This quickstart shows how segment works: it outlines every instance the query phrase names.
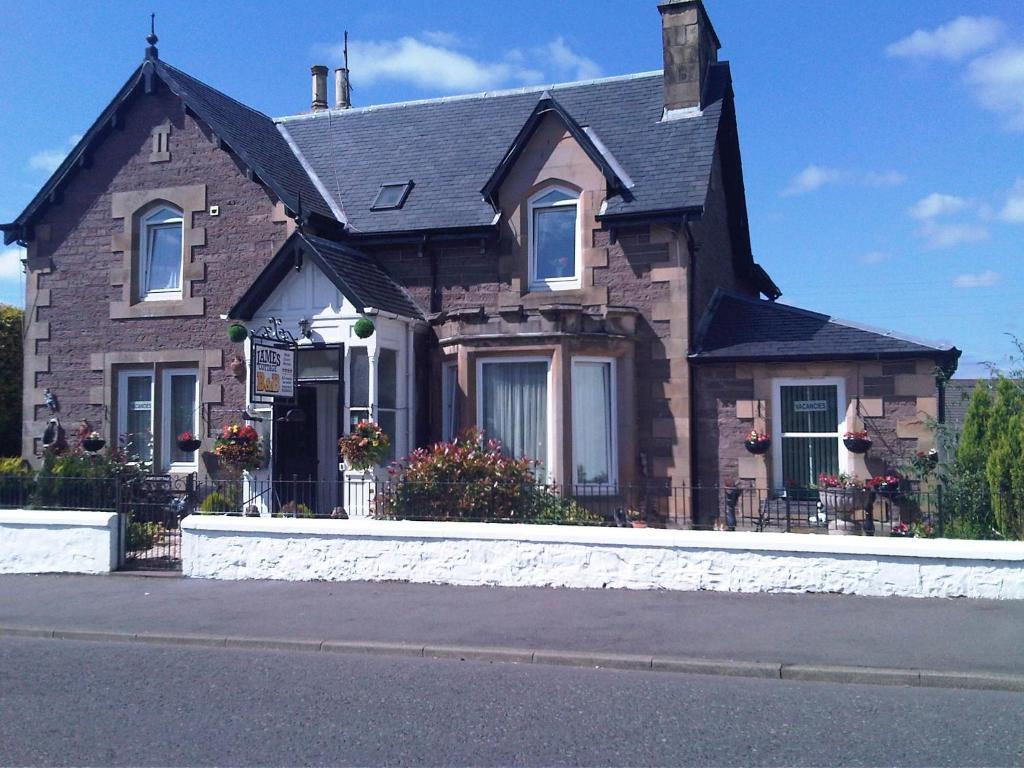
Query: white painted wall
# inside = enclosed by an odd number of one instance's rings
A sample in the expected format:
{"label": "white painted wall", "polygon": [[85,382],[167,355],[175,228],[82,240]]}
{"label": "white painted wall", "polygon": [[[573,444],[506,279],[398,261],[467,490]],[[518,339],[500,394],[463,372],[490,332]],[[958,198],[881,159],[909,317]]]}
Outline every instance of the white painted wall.
{"label": "white painted wall", "polygon": [[243,579],[403,581],[473,585],[694,590],[749,592],[833,592],[875,596],[950,597],[1024,599],[1024,543],[815,536],[784,534],[369,520],[318,520],[190,516],[182,522],[184,572],[187,576],[224,579]]}
{"label": "white painted wall", "polygon": [[107,573],[117,568],[118,518],[117,513],[83,511],[21,510],[0,510],[0,573]]}

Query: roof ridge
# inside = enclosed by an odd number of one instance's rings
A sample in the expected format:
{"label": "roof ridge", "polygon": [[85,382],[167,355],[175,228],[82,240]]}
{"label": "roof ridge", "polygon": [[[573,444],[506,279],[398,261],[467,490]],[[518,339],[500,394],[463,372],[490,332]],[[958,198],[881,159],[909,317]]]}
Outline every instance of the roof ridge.
{"label": "roof ridge", "polygon": [[325,109],[315,112],[281,116],[272,118],[277,123],[293,122],[303,120],[322,118],[328,115],[339,115],[361,113],[381,110],[482,99],[507,97],[532,93],[541,93],[552,90],[642,79],[663,75],[663,70],[650,71],[582,80],[524,86],[514,88],[403,101],[357,107]]}

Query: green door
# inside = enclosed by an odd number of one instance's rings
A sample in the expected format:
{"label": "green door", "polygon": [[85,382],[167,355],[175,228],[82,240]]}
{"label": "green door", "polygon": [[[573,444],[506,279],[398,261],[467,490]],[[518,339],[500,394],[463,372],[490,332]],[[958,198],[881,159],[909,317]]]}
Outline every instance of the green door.
{"label": "green door", "polygon": [[780,387],[781,423],[781,441],[780,452],[783,486],[789,494],[798,495],[817,485],[819,474],[836,475],[839,471],[839,441],[838,390],[837,385],[796,385]]}

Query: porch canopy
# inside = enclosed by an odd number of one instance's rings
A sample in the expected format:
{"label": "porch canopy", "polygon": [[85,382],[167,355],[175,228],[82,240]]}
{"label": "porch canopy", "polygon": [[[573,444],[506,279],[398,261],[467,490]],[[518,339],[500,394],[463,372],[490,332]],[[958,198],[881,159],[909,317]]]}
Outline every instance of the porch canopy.
{"label": "porch canopy", "polygon": [[424,315],[410,296],[381,266],[373,257],[347,244],[310,235],[297,230],[288,239],[228,313],[228,318],[246,321],[251,320],[292,269],[301,269],[304,260],[312,261],[360,314],[373,309],[416,320],[422,320]]}

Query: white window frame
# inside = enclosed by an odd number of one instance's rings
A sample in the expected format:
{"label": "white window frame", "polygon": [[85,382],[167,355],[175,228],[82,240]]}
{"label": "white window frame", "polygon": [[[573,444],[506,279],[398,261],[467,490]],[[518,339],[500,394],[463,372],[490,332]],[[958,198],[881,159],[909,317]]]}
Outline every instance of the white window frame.
{"label": "white window frame", "polygon": [[[776,489],[785,490],[783,483],[782,439],[781,388],[792,386],[837,386],[836,416],[837,428],[838,463],[841,471],[851,472],[851,455],[843,443],[843,435],[846,430],[846,380],[841,377],[820,377],[818,378],[784,378],[772,379],[772,443],[773,481]],[[788,437],[830,437],[832,433],[784,433]]]}
{"label": "white window frame", "polygon": [[[581,288],[582,260],[581,233],[581,193],[562,185],[550,185],[544,187],[529,198],[528,203],[528,255],[529,285],[531,290],[545,290],[550,291]],[[536,244],[537,234],[536,218],[539,211],[569,207],[575,208],[574,272],[573,277],[536,279],[536,267],[537,249]],[[544,205],[537,205],[538,199],[554,191],[560,192],[571,197],[572,199]]]}
{"label": "white window frame", "polygon": [[[618,389],[617,372],[617,359],[613,357],[589,356],[573,356],[571,363],[571,380],[570,397],[574,399],[577,384],[576,363],[601,363],[610,365],[610,426],[611,430],[610,441],[611,447],[609,479],[606,483],[596,483],[592,482],[580,483],[578,476],[578,465],[576,461],[575,426],[572,435],[572,476],[577,493],[596,493],[616,489],[618,485],[619,458],[618,445],[619,438],[617,404]],[[572,414],[573,399],[568,406]]]}
{"label": "white window frame", "polygon": [[[352,424],[352,412],[357,411],[361,416],[365,413],[365,419],[370,420],[374,418],[374,404],[376,395],[375,364],[369,345],[346,345],[344,364],[345,416],[343,424],[345,434],[349,434]],[[351,399],[352,379],[352,359],[354,350],[364,350],[367,356],[367,406],[353,407]]]}
{"label": "white window frame", "polygon": [[[183,296],[185,239],[184,239],[183,214],[175,208],[168,205],[160,205],[142,217],[139,239],[139,301],[150,301],[180,300]],[[154,232],[159,229],[168,228],[176,226],[181,230],[182,251],[179,255],[179,284],[177,289],[148,289],[152,240]],[[151,221],[163,214],[172,214],[158,223]]]}
{"label": "white window frame", "polygon": [[493,364],[530,363],[542,362],[546,364],[547,368],[546,384],[547,388],[547,412],[546,441],[547,455],[543,457],[530,457],[542,460],[545,474],[545,484],[551,484],[557,482],[557,472],[551,460],[552,456],[556,455],[554,443],[555,436],[554,425],[554,390],[552,378],[553,368],[551,356],[534,355],[530,356],[503,356],[496,355],[476,359],[476,423],[482,427],[484,422],[483,415],[483,366]]}
{"label": "white window frame", "polygon": [[174,462],[170,461],[172,441],[177,441],[177,434],[172,434],[171,425],[171,413],[172,409],[171,398],[172,389],[171,384],[171,379],[176,376],[190,376],[195,378],[195,408],[193,418],[194,424],[193,433],[199,432],[201,402],[200,398],[201,394],[199,372],[197,368],[164,368],[161,375],[160,404],[160,467],[166,471],[195,471],[198,466],[198,451],[192,454],[193,460],[185,462]]}
{"label": "white window frame", "polygon": [[120,439],[121,435],[127,434],[128,408],[128,379],[146,377],[150,379],[150,390],[149,429],[151,444],[151,464],[155,457],[154,423],[155,419],[154,415],[156,388],[156,371],[152,368],[144,368],[142,369],[123,369],[118,371],[117,414],[116,436],[117,436],[116,444],[120,447]]}

